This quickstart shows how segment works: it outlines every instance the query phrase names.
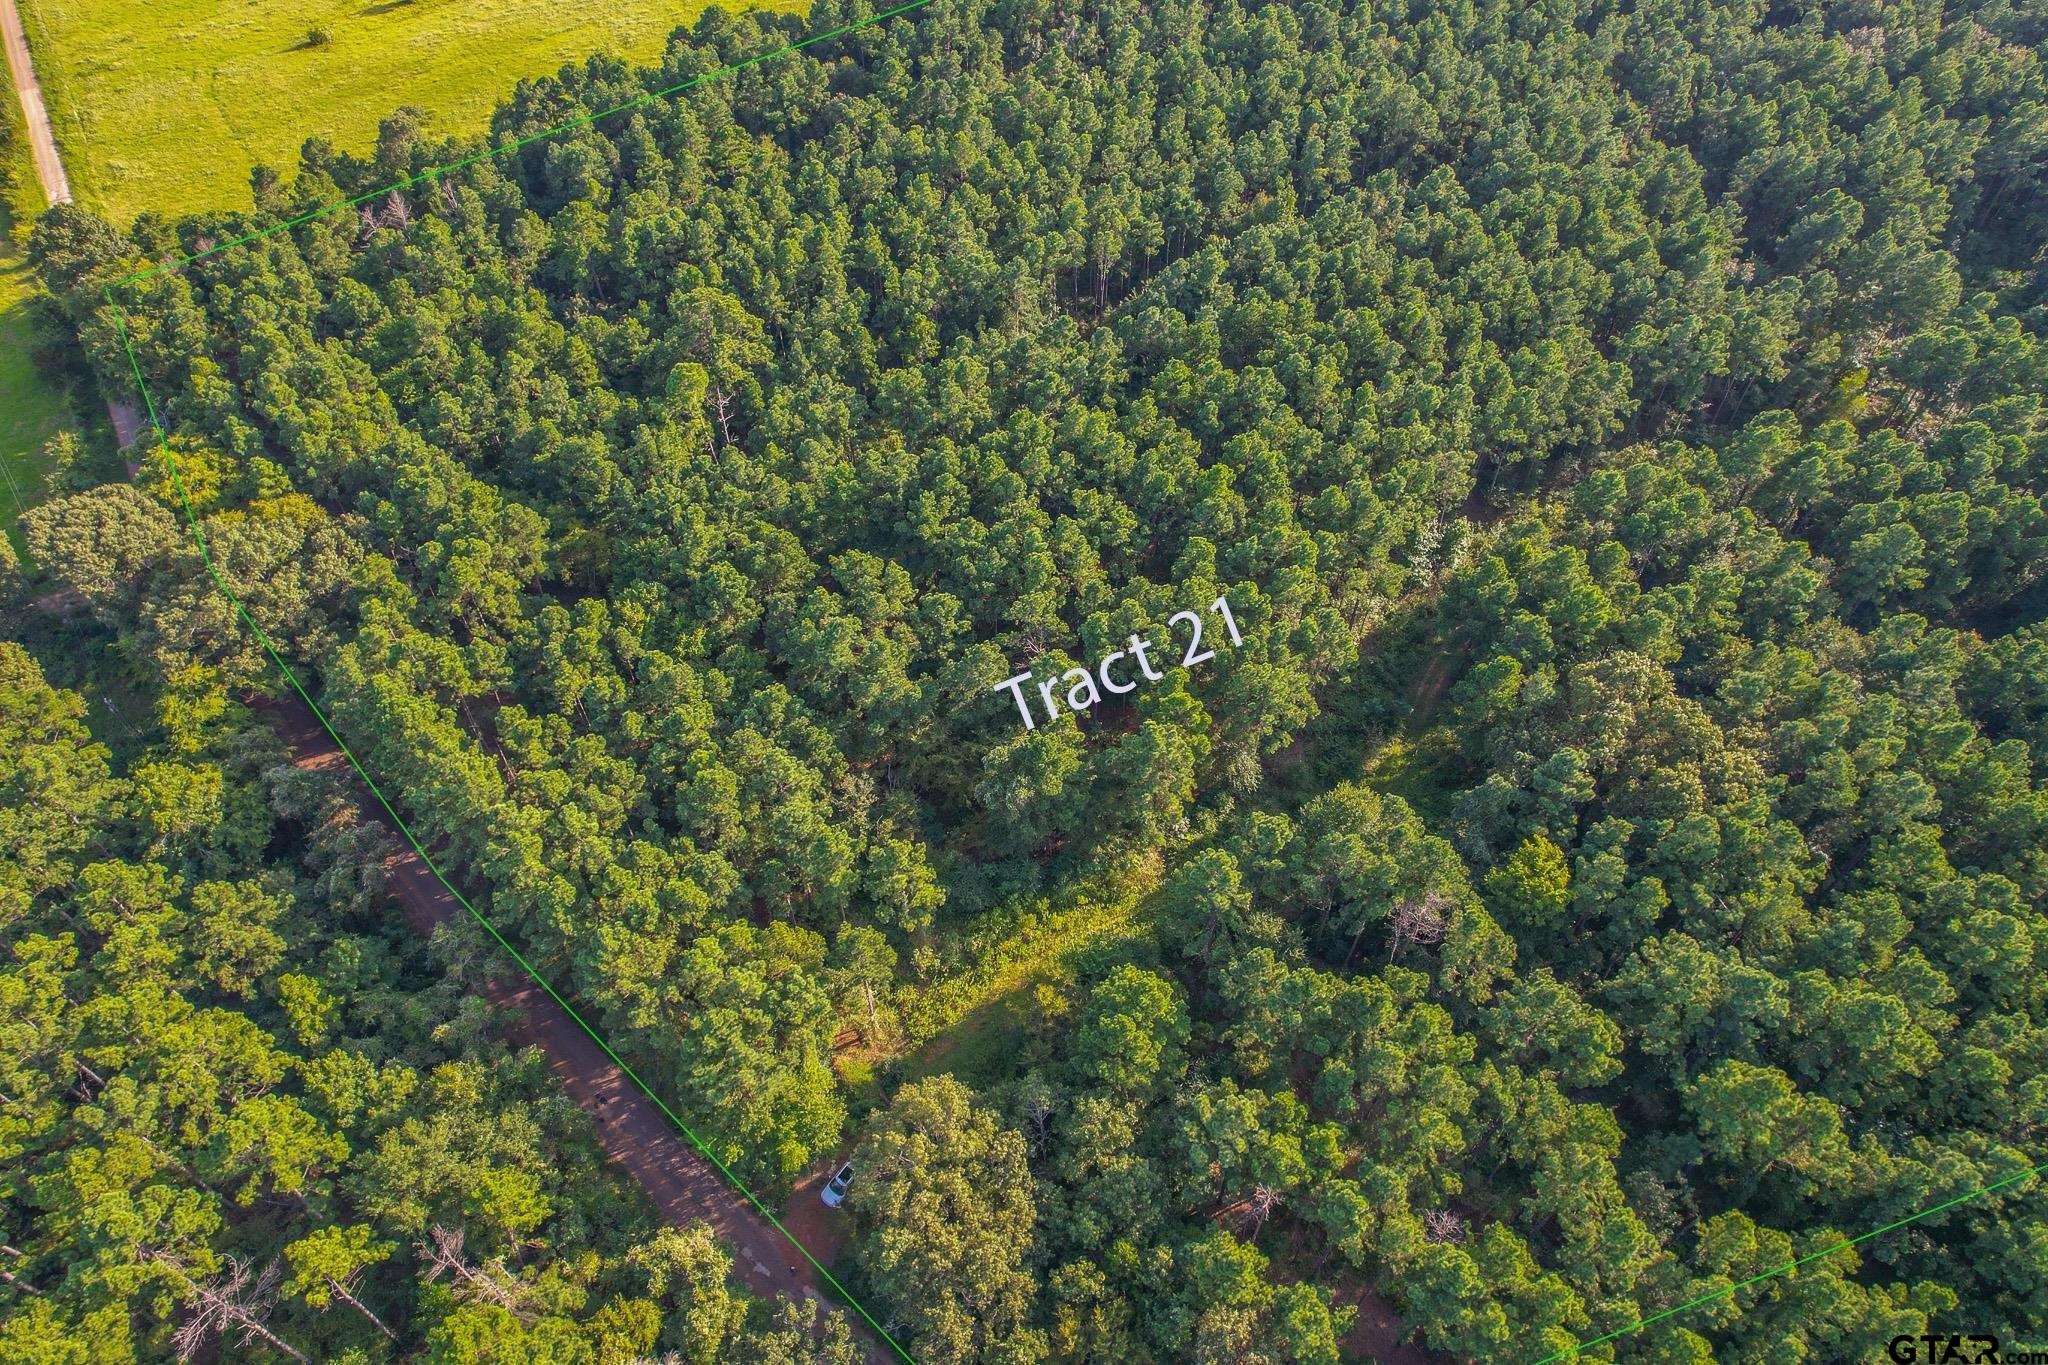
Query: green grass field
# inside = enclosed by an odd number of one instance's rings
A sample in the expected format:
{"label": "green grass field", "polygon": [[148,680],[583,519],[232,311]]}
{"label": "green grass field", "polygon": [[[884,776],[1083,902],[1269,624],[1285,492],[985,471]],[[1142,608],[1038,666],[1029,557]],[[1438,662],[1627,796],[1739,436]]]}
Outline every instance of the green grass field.
{"label": "green grass field", "polygon": [[10,245],[0,251],[0,527],[12,530],[21,512],[41,499],[45,475],[38,455],[43,444],[60,429],[66,416],[64,396],[45,382],[29,358],[30,330],[26,300],[28,291],[24,265]]}
{"label": "green grass field", "polygon": [[0,527],[20,544],[16,523],[22,511],[41,499],[45,473],[38,455],[43,444],[71,418],[63,391],[49,384],[30,359],[32,332],[28,304],[34,285],[21,254],[19,225],[43,207],[17,102],[4,65],[0,63],[0,94],[9,133],[0,152]]}
{"label": "green grass field", "polygon": [[[710,7],[704,0],[614,0],[570,5],[553,0],[155,0],[23,0],[24,20],[74,193],[80,201],[122,223],[146,208],[164,213],[249,206],[248,171],[257,162],[288,172],[308,136],[325,136],[344,151],[372,146],[379,121],[401,105],[413,104],[433,115],[432,128],[446,133],[477,129],[520,77],[542,75],[601,51],[645,61],[661,52],[668,34]],[[802,10],[797,0],[727,7]],[[330,35],[320,46],[306,45],[313,28]]]}

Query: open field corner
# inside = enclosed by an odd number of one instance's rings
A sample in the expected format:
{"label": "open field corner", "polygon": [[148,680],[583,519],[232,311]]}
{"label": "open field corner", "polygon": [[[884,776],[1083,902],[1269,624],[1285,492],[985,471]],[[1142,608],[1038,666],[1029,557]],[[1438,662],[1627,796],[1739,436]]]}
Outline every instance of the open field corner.
{"label": "open field corner", "polygon": [[[564,6],[549,0],[313,0],[250,0],[239,4],[221,0],[23,0],[24,20],[77,200],[121,223],[146,209],[171,214],[248,206],[248,168],[259,163],[287,170],[308,137],[324,137],[345,152],[372,146],[379,122],[403,104],[425,109],[440,132],[478,129],[519,78],[542,75],[601,51],[641,62],[658,55],[672,30],[693,23],[708,6],[701,0],[620,0],[606,5]],[[800,10],[793,0],[738,7]]]}

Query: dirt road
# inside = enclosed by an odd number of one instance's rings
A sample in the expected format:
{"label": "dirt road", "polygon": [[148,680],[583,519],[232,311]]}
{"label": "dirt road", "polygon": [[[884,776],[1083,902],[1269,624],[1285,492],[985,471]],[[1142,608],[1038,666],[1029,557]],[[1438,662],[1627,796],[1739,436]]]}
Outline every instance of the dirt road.
{"label": "dirt road", "polygon": [[4,38],[7,66],[28,127],[35,167],[45,201],[52,205],[71,202],[72,197],[33,66],[16,0],[0,0],[0,38]]}
{"label": "dirt road", "polygon": [[[508,973],[491,982],[487,997],[508,1014],[507,1043],[515,1048],[537,1047],[546,1055],[564,1090],[594,1121],[603,1149],[645,1189],[671,1223],[705,1222],[732,1256],[735,1274],[754,1291],[827,1301],[818,1273],[670,1123],[655,1104],[635,1086],[563,1009],[530,977]],[[414,930],[426,936],[441,922],[467,914],[414,850],[402,843],[387,863],[390,887]],[[294,699],[264,708],[267,719],[287,743],[299,768],[349,774],[348,760],[302,702]],[[366,817],[389,825],[380,807],[358,783],[355,790]],[[821,1261],[830,1254],[830,1246],[808,1244]]]}

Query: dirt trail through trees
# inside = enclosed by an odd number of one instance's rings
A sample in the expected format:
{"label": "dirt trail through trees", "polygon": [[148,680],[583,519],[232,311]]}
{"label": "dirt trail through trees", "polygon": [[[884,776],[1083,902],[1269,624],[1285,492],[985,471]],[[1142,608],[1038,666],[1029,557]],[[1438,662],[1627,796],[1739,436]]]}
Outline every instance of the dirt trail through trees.
{"label": "dirt trail through trees", "polygon": [[[732,1255],[735,1274],[752,1290],[828,1302],[818,1273],[670,1123],[655,1104],[632,1083],[573,1019],[530,976],[505,974],[493,980],[486,995],[507,1015],[506,1042],[514,1048],[539,1047],[572,1100],[593,1118],[604,1151],[633,1177],[672,1223],[705,1222]],[[429,936],[437,925],[466,913],[414,850],[402,843],[387,863],[390,887],[415,931]],[[268,720],[287,743],[299,768],[348,773],[348,761],[304,704],[295,699],[265,708]],[[358,800],[367,817],[390,824],[378,804],[357,784]],[[830,1247],[812,1246],[822,1261]]]}
{"label": "dirt trail through trees", "polygon": [[35,167],[45,200],[52,205],[71,202],[72,196],[32,63],[23,25],[15,0],[0,0],[0,37],[4,37],[7,64],[28,128]]}

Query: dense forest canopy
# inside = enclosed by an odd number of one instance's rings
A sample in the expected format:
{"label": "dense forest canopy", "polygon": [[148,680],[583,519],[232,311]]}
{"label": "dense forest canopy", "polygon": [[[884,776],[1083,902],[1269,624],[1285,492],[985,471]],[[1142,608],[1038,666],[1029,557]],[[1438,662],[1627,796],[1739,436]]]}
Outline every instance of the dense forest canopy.
{"label": "dense forest canopy", "polygon": [[[847,1328],[734,1291],[701,1229],[661,1230],[539,1068],[494,1062],[473,934],[413,943],[381,905],[374,843],[343,794],[290,767],[252,705],[281,681],[205,574],[182,519],[189,505],[222,572],[436,855],[741,1176],[769,1191],[854,1150],[847,1281],[921,1361],[1333,1361],[1409,1339],[1451,1359],[1612,1359],[1860,1359],[1929,1329],[2048,1339],[2048,1195],[2030,1179],[1631,1332],[1636,1323],[2048,1160],[2048,516],[2048,9],[2022,3],[1070,3],[939,0],[915,13],[445,173],[428,170],[780,47],[802,24],[711,13],[650,71],[599,60],[514,91],[484,136],[443,137],[400,110],[367,160],[309,142],[295,172],[256,171],[253,213],[113,226],[65,208],[38,224],[31,254],[103,384],[127,383],[117,310],[170,437],[129,482],[84,486],[32,513],[15,594],[79,606],[0,651],[4,974],[4,1354],[51,1360],[168,1355],[203,1321],[249,1351],[446,1359],[851,1359]],[[1002,681],[1064,672],[1227,594],[1243,643],[1058,723],[1022,728]],[[1094,905],[1129,911],[1026,990],[992,1059],[948,1067],[946,1001],[1009,941]],[[117,759],[82,734],[79,697],[44,678],[62,652],[96,650],[154,709]],[[413,176],[406,189],[103,292],[133,272]],[[217,1301],[276,1303],[255,1333]],[[820,1],[812,30],[866,14]]]}

